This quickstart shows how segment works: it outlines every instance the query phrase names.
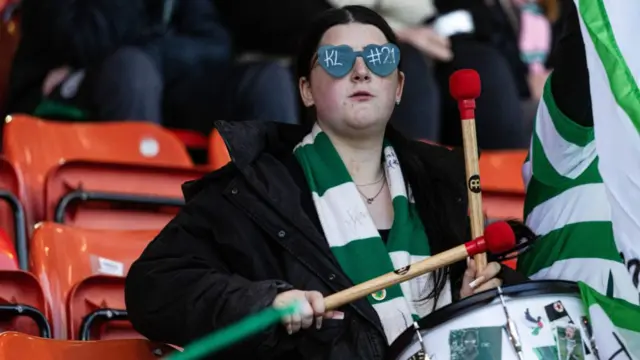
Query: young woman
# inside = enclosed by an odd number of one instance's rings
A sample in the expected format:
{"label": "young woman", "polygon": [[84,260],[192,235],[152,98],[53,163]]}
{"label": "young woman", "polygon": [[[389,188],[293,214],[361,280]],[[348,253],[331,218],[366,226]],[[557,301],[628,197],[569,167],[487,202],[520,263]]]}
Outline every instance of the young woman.
{"label": "young woman", "polygon": [[476,271],[474,261],[462,262],[374,294],[331,312],[325,312],[323,297],[468,241],[463,159],[460,153],[417,142],[410,142],[387,125],[393,109],[402,98],[404,74],[397,69],[401,58],[392,29],[378,14],[363,7],[355,6],[327,11],[314,22],[304,40],[298,61],[299,88],[304,104],[315,112],[315,123],[303,126],[257,123],[218,123],[218,129],[224,138],[233,162],[221,169],[184,187],[187,204],[149,246],[128,273],[126,292],[127,307],[134,327],[150,339],[183,345],[270,306],[284,306],[295,300],[302,301],[302,312],[282,320],[282,326],[272,327],[215,357],[219,359],[382,359],[389,344],[414,321],[455,300],[516,280],[516,276],[493,261],[483,272]]}

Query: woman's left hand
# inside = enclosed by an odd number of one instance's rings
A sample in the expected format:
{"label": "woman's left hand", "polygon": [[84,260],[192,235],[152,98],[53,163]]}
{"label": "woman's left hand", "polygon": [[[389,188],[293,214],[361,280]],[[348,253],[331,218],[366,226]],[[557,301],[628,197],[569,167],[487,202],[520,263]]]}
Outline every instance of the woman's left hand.
{"label": "woman's left hand", "polygon": [[501,270],[501,265],[496,262],[489,263],[485,269],[479,272],[477,269],[475,262],[472,258],[468,258],[467,263],[467,269],[464,274],[460,294],[461,299],[477,293],[485,291],[492,288],[495,288],[502,285],[502,280],[497,276]]}

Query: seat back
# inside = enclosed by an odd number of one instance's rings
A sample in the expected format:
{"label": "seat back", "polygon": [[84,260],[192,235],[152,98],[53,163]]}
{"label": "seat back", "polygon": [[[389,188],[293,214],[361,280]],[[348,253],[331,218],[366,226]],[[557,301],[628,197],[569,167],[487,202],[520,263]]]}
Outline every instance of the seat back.
{"label": "seat back", "polygon": [[[154,194],[158,191],[166,193],[167,189],[155,189],[149,178],[141,177],[151,172],[155,178],[159,174],[171,173],[171,169],[191,169],[193,165],[183,145],[173,134],[154,124],[133,122],[88,123],[45,121],[25,115],[12,115],[7,118],[4,131],[4,150],[7,158],[22,177],[24,186],[20,195],[27,210],[33,216],[27,219],[30,225],[45,219],[46,214],[54,214],[56,205],[63,194],[81,187],[108,191],[115,190],[132,193]],[[106,172],[112,172],[118,165],[122,166],[119,178],[107,177]],[[78,170],[78,163],[92,167],[87,171],[91,176]],[[179,187],[171,186],[171,194],[178,195],[180,191]],[[49,201],[45,200],[45,186],[47,181],[55,184],[46,188]],[[60,167],[65,167],[65,176],[72,172],[68,179],[61,175]],[[142,167],[146,170],[137,173],[130,170]]]}
{"label": "seat back", "polygon": [[209,139],[209,162],[212,169],[215,170],[219,169],[224,166],[231,161],[231,159],[228,150],[224,141],[217,129],[214,129],[211,133]]}
{"label": "seat back", "polygon": [[18,331],[22,333],[48,337],[51,336],[50,320],[50,312],[41,286],[37,279],[33,274],[13,268],[0,270],[0,332],[5,331]]}
{"label": "seat back", "polygon": [[494,220],[510,218],[522,219],[523,214],[525,190],[522,178],[521,171],[527,152],[523,150],[517,150],[515,151],[482,151],[479,161],[483,200],[483,207],[488,219]]}
{"label": "seat back", "polygon": [[111,360],[115,359],[122,360],[157,360],[173,351],[171,347],[141,339],[96,341],[71,341],[46,339],[13,332],[0,333],[0,360],[18,360],[27,359],[50,360]]}
{"label": "seat back", "polygon": [[184,182],[198,178],[206,174],[209,170],[193,167],[163,167],[121,164],[104,164],[82,161],[70,161],[52,170],[47,177],[45,185],[46,219],[79,227],[103,229],[161,229],[177,212],[184,202],[181,187]]}
{"label": "seat back", "polygon": [[[106,308],[124,311],[124,278],[132,262],[137,259],[145,247],[156,235],[158,231],[144,230],[110,230],[82,229],[50,222],[44,222],[36,225],[30,251],[33,271],[44,286],[45,297],[52,309],[53,333],[56,338],[78,339],[80,335],[80,327],[86,316],[97,310]],[[91,339],[139,336],[126,324],[119,323],[109,327],[102,327],[101,330],[90,329]]]}
{"label": "seat back", "polygon": [[[28,237],[26,223],[26,215],[22,204],[18,196],[21,192],[19,175],[8,161],[4,158],[0,156],[0,229],[3,229],[11,240],[13,252],[21,257],[21,261],[20,265],[26,270],[26,243]],[[17,251],[23,252],[18,255]]]}

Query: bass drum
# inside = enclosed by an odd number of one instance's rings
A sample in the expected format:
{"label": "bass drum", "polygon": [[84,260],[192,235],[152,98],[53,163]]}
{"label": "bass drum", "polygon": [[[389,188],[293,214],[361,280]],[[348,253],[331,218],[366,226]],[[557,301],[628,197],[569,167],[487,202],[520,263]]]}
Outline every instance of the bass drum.
{"label": "bass drum", "polygon": [[[497,289],[490,290],[467,298],[440,309],[419,321],[415,327],[404,332],[391,346],[388,360],[417,360],[421,359],[442,360],[485,360],[514,359],[537,360],[578,359],[597,360],[592,342],[591,331],[581,299],[577,283],[561,281],[533,281],[517,285],[502,288],[502,300]],[[517,338],[521,346],[521,358],[511,341],[506,327],[507,313],[517,331]]]}

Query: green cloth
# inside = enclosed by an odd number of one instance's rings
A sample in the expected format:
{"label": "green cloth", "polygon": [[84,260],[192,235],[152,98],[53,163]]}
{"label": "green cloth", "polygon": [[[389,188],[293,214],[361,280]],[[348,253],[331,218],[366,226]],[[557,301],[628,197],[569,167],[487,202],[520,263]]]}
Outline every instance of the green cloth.
{"label": "green cloth", "polygon": [[79,108],[49,99],[43,99],[34,111],[33,115],[40,118],[52,118],[68,120],[85,120],[88,118],[88,114],[83,110]]}
{"label": "green cloth", "polygon": [[589,319],[593,329],[593,337],[600,359],[625,359],[640,360],[640,307],[622,299],[607,297],[583,282],[579,282],[583,302],[589,314]]}

